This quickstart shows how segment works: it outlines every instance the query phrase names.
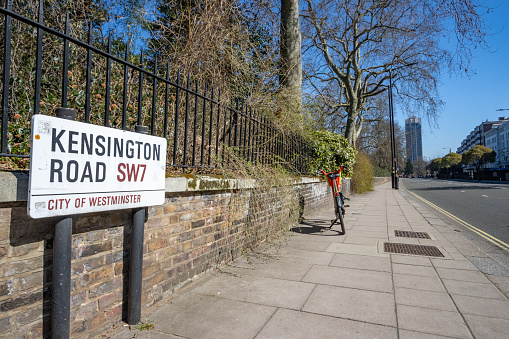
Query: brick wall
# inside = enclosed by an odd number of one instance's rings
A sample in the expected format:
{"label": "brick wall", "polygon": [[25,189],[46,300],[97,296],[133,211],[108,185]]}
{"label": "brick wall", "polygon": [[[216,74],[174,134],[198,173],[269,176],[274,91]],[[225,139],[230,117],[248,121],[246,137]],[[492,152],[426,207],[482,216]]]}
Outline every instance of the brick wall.
{"label": "brick wall", "polygon": [[[298,220],[299,215],[330,206],[330,192],[326,182],[303,178],[288,188],[252,189],[235,189],[239,182],[193,177],[167,178],[167,191],[165,205],[147,208],[148,216],[145,228],[142,304],[144,308],[156,303],[192,281],[240,255],[245,250],[270,237],[276,237]],[[32,220],[26,214],[26,182],[22,175],[0,173],[0,181],[4,187],[0,187],[0,225],[0,337],[35,338],[49,337],[50,331],[51,298],[52,238],[54,219]],[[100,334],[115,324],[126,319],[131,218],[131,210],[79,216],[73,218],[71,316],[72,338],[91,337]]]}

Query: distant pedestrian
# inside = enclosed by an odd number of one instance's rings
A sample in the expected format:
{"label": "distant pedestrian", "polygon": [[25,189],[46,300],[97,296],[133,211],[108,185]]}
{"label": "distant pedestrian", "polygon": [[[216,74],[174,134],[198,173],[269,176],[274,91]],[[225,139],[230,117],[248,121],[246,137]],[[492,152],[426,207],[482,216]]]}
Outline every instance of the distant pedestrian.
{"label": "distant pedestrian", "polygon": [[493,180],[498,180],[498,175],[496,171],[494,171],[493,174]]}

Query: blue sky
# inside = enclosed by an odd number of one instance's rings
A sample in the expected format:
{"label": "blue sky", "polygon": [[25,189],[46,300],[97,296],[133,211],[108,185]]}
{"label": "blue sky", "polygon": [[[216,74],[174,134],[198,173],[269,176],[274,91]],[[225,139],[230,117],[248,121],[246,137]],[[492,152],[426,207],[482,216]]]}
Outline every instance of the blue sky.
{"label": "blue sky", "polygon": [[[423,154],[425,159],[431,159],[443,156],[448,153],[450,147],[454,153],[463,140],[477,125],[486,120],[496,120],[502,116],[509,117],[509,111],[495,111],[499,109],[509,109],[509,0],[487,0],[484,5],[495,9],[491,12],[485,15],[486,22],[491,26],[490,33],[500,32],[487,38],[491,50],[475,50],[472,62],[472,67],[475,72],[470,78],[447,74],[444,72],[439,90],[441,98],[446,104],[437,120],[438,127],[430,127],[428,122],[424,119],[422,120],[423,134]],[[396,111],[396,120],[402,127],[407,116],[401,112]]]}

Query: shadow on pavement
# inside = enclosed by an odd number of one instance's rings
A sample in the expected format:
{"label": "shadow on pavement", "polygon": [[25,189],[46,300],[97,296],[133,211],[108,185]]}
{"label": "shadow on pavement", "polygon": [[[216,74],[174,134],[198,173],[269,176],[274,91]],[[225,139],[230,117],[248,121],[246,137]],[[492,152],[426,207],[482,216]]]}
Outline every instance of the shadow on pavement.
{"label": "shadow on pavement", "polygon": [[[321,219],[305,219],[298,225],[291,228],[291,231],[295,233],[311,235],[328,236],[333,236],[342,235],[342,233],[330,227],[330,221]],[[326,233],[323,231],[327,231]]]}

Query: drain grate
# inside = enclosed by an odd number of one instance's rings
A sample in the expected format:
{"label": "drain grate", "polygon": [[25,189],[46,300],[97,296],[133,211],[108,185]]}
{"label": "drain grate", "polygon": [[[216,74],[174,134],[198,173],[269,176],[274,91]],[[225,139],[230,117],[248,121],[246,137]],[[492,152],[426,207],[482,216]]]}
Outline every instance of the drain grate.
{"label": "drain grate", "polygon": [[396,243],[392,243],[384,242],[384,252],[392,253],[407,254],[426,256],[439,257],[444,257],[444,256],[437,247],[433,246],[422,245],[408,244]]}
{"label": "drain grate", "polygon": [[431,239],[431,238],[428,233],[424,232],[420,232],[406,231],[395,230],[395,236],[398,237],[416,238],[423,239]]}

